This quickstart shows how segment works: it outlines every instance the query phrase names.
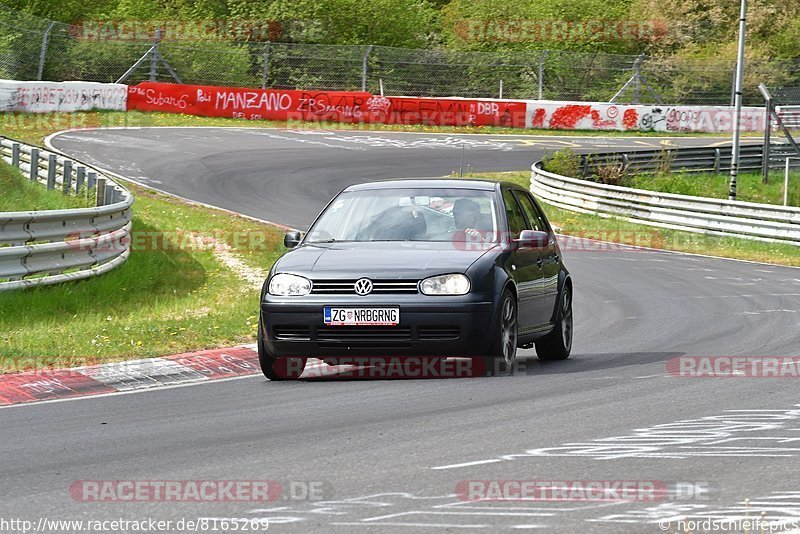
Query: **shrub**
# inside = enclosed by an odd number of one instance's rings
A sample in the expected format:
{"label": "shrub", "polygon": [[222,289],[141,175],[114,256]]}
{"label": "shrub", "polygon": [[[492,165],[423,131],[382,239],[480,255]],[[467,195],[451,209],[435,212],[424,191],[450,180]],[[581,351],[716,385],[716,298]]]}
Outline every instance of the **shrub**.
{"label": "shrub", "polygon": [[545,170],[564,176],[571,177],[578,177],[580,173],[580,158],[571,151],[568,147],[543,158],[543,166]]}

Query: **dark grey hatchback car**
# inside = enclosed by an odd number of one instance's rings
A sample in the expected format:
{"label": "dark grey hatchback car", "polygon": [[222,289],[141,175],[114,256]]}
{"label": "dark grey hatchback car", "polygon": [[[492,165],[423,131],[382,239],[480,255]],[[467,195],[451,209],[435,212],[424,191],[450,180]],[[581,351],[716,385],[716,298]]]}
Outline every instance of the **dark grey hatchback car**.
{"label": "dark grey hatchback car", "polygon": [[299,378],[309,356],[334,364],[348,356],[410,357],[427,358],[468,357],[483,362],[488,373],[508,373],[515,365],[517,348],[535,346],[539,359],[554,360],[569,358],[572,341],[572,281],[563,261],[553,230],[536,200],[522,187],[509,183],[463,180],[399,180],[355,185],[342,190],[324,209],[303,238],[298,231],[286,234],[284,244],[292,249],[274,264],[262,289],[258,341],[260,363],[264,375],[273,380]]}

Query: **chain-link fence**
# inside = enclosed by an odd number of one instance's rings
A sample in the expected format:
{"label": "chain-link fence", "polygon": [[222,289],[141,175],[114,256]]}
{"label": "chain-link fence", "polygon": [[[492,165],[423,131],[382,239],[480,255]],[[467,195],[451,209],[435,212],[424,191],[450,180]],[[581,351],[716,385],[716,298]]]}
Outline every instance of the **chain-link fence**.
{"label": "chain-link fence", "polygon": [[[466,52],[462,51],[406,49],[377,46],[321,45],[250,41],[200,40],[182,41],[166,38],[157,45],[162,62],[146,56],[153,48],[154,40],[122,39],[113,34],[87,36],[83,27],[47,21],[14,11],[0,3],[0,78],[27,80],[74,80],[116,82],[143,56],[140,66],[123,79],[128,83],[150,80],[174,81],[176,74],[183,83],[195,84],[315,90],[363,90],[378,93],[382,87],[387,95],[494,97],[559,100],[602,101],[654,103],[730,105],[734,68],[734,61],[654,57],[554,51]],[[776,61],[748,63],[744,103],[752,105],[764,104],[756,84],[785,85],[800,83],[800,62]]]}

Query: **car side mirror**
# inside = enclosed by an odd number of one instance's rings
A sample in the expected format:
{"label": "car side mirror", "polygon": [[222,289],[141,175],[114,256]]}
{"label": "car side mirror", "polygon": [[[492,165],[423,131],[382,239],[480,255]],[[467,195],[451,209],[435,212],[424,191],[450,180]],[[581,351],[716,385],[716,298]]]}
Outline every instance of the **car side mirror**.
{"label": "car side mirror", "polygon": [[301,233],[298,231],[287,232],[284,236],[284,246],[289,249],[294,248],[298,245],[301,240]]}
{"label": "car side mirror", "polygon": [[530,248],[539,250],[547,248],[550,242],[550,236],[548,232],[532,230],[522,230],[519,238],[514,240],[519,248]]}

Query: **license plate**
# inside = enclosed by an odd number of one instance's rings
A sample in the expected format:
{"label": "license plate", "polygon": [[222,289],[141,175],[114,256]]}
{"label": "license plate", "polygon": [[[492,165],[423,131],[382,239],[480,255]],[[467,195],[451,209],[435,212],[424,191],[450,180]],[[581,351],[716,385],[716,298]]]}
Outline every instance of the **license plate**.
{"label": "license plate", "polygon": [[323,308],[324,314],[324,323],[330,326],[371,325],[394,326],[399,324],[399,308],[351,308],[329,307],[327,306]]}

